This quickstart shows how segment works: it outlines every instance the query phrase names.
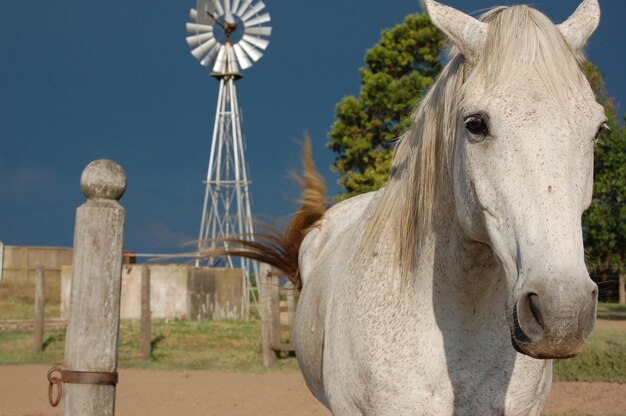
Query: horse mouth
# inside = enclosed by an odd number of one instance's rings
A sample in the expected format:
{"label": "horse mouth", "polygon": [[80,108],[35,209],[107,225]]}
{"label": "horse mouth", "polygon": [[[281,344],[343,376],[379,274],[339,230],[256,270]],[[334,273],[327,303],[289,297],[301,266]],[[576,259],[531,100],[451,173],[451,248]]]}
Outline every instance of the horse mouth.
{"label": "horse mouth", "polygon": [[511,339],[512,345],[517,352],[538,359],[559,359],[572,358],[579,354],[582,350],[584,343],[583,341],[585,337],[578,333],[569,337],[561,338],[550,337],[547,333],[540,337],[527,334],[524,330],[519,320],[517,303],[513,309],[512,320],[510,327]]}
{"label": "horse mouth", "polygon": [[546,351],[541,349],[537,350],[533,344],[521,341],[514,335],[512,337],[512,345],[517,352],[531,357],[537,359],[563,359],[572,358],[578,355],[583,348],[579,348],[569,352],[564,352]]}

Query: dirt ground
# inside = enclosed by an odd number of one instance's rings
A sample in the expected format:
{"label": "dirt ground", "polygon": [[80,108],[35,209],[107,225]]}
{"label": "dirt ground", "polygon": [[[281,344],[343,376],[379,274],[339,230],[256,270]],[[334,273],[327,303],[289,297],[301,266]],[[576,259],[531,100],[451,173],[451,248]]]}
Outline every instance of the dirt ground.
{"label": "dirt ground", "polygon": [[[300,374],[296,372],[255,374],[204,371],[174,372],[143,370],[121,370],[117,393],[116,414],[122,416],[130,415],[135,416],[205,416],[209,415],[232,416],[256,415],[287,416],[331,415],[308,391]],[[47,399],[46,366],[0,366],[0,416],[60,416],[60,408],[50,408]],[[574,410],[577,415],[626,415],[626,385],[603,383],[555,383],[546,414],[563,414]]]}

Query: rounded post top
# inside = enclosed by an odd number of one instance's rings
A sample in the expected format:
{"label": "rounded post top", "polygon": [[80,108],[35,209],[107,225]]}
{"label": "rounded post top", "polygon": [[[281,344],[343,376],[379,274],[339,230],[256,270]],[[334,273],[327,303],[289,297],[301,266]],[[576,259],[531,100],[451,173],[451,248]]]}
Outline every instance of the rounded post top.
{"label": "rounded post top", "polygon": [[91,199],[98,199],[119,200],[123,195],[125,191],[127,183],[126,175],[122,167],[112,160],[101,159],[93,161],[86,166],[81,176],[81,189],[86,198]]}

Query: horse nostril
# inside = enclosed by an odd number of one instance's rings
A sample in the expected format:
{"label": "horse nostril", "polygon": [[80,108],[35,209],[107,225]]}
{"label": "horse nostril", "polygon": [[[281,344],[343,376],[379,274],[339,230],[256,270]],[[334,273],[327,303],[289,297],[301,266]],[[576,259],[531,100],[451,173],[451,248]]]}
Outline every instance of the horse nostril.
{"label": "horse nostril", "polygon": [[527,338],[531,342],[538,342],[543,339],[546,333],[544,314],[542,311],[541,302],[538,295],[533,292],[528,292],[519,298],[515,312],[518,314],[513,317],[518,319],[519,331],[525,336],[519,339]]}
{"label": "horse nostril", "polygon": [[531,292],[527,297],[528,304],[532,315],[541,328],[545,330],[544,322],[538,304],[538,295]]}

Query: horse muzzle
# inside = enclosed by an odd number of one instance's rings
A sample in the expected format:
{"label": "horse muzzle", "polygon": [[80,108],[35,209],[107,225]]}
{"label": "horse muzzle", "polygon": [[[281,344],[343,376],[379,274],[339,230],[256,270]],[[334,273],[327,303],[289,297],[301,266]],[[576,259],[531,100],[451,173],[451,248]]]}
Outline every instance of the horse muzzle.
{"label": "horse muzzle", "polygon": [[593,329],[596,319],[597,297],[597,285],[587,277],[586,282],[579,286],[578,290],[566,286],[559,286],[556,290],[543,283],[529,285],[516,302],[510,321],[512,344],[517,351],[534,358],[543,359],[568,358],[577,355],[583,348],[584,342]]}

